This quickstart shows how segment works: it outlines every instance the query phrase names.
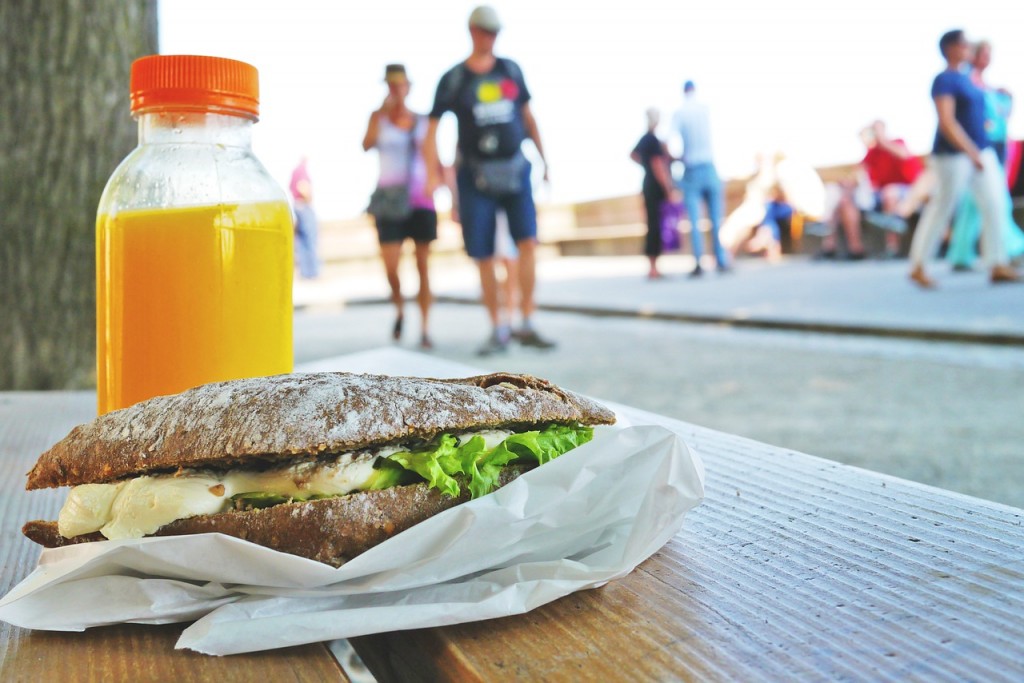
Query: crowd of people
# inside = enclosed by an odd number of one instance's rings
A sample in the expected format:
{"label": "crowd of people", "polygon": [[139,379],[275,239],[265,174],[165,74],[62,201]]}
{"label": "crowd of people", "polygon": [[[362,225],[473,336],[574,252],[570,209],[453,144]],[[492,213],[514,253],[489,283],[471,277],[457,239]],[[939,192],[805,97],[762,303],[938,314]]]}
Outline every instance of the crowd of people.
{"label": "crowd of people", "polygon": [[[774,261],[782,254],[782,226],[813,226],[822,239],[818,258],[860,260],[866,257],[862,225],[878,229],[884,236],[884,258],[900,257],[903,240],[914,216],[920,214],[909,250],[910,280],[926,290],[937,286],[924,267],[937,253],[944,237],[953,271],[972,270],[979,248],[993,284],[1020,281],[1012,262],[1024,256],[1024,234],[1014,221],[1007,160],[1007,123],[1013,100],[1007,91],[987,85],[984,74],[992,58],[992,46],[984,41],[971,45],[959,29],[942,35],[938,46],[947,66],[933,81],[932,95],[939,123],[927,164],[911,152],[901,138],[890,136],[883,121],[877,120],[859,132],[866,151],[854,174],[826,185],[816,171],[781,152],[759,154],[756,173],[747,181],[742,201],[723,219],[723,192],[711,155],[710,117],[707,106],[697,100],[694,82],[684,83],[682,105],[673,117],[671,135],[681,143],[682,154],[675,158],[656,133],[659,111],[647,110],[648,129],[630,155],[644,167],[643,195],[648,227],[645,252],[650,261],[649,277],[660,277],[656,261],[663,251],[667,226],[677,214],[687,216],[690,247],[696,263],[690,277],[703,275],[702,259],[705,241],[702,205],[707,214],[706,230],[719,272],[727,272],[739,253],[761,254]],[[683,165],[682,174],[672,174],[673,162]]]}
{"label": "crowd of people", "polygon": [[[979,243],[993,284],[1020,280],[1010,261],[1024,255],[1024,234],[1014,222],[1006,172],[1007,124],[1013,98],[1006,91],[988,86],[984,75],[993,54],[989,43],[970,44],[958,29],[942,36],[939,46],[947,67],[933,81],[932,94],[939,123],[927,165],[879,120],[859,131],[866,153],[852,176],[826,184],[814,169],[778,151],[758,155],[756,173],[747,181],[742,201],[725,217],[723,185],[714,163],[710,109],[698,96],[695,82],[684,82],[681,104],[672,117],[671,130],[682,152],[675,157],[657,132],[662,117],[656,109],[646,110],[647,129],[629,156],[644,169],[642,193],[648,228],[644,245],[650,280],[664,278],[657,262],[667,244],[678,240],[682,216],[690,226],[688,243],[695,263],[689,277],[701,277],[712,262],[719,273],[730,273],[739,254],[762,254],[771,261],[781,257],[784,224],[795,232],[801,225],[821,236],[820,258],[860,260],[867,256],[862,225],[883,231],[886,257],[898,257],[913,216],[920,215],[909,251],[910,279],[924,289],[937,285],[925,269],[948,233],[947,256],[955,271],[973,268]],[[513,343],[544,349],[555,345],[534,327],[537,229],[530,162],[521,147],[530,140],[548,181],[547,162],[524,73],[515,61],[495,55],[494,46],[502,26],[494,8],[479,5],[468,18],[472,53],[441,76],[429,114],[413,112],[405,105],[411,84],[404,64],[389,64],[385,69],[386,98],[370,116],[362,144],[379,155],[380,174],[368,210],[375,222],[395,314],[391,337],[400,340],[406,325],[399,265],[405,240],[413,241],[418,276],[419,344],[425,350],[433,347],[428,325],[432,300],[428,259],[439,225],[433,195],[444,184],[452,194],[452,219],[461,224],[465,249],[478,268],[482,299],[492,328],[478,351],[482,356],[504,351]],[[305,158],[294,171],[291,186],[296,216],[296,263],[301,278],[316,278],[319,268],[315,252],[316,222]],[[442,165],[437,144],[437,125],[447,112],[455,116],[458,134],[453,166]],[[704,259],[705,239],[712,253]]]}

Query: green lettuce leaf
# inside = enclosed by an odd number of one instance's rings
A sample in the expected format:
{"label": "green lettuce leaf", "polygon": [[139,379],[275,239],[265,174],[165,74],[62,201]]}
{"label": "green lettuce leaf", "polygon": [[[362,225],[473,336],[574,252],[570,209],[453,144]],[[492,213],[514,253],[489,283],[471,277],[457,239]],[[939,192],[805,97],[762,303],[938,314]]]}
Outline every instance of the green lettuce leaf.
{"label": "green lettuce leaf", "polygon": [[462,465],[458,457],[458,443],[455,437],[445,433],[435,445],[411,451],[394,453],[386,458],[398,463],[404,468],[421,476],[432,487],[447,495],[454,497],[459,495],[460,491],[459,483],[451,476],[462,472]]}
{"label": "green lettuce leaf", "polygon": [[[594,429],[580,425],[550,425],[544,429],[512,434],[494,449],[487,450],[484,438],[478,435],[467,436],[461,444],[455,436],[445,434],[426,447],[395,453],[385,458],[378,458],[374,465],[374,472],[361,489],[366,490],[384,489],[423,480],[444,494],[453,497],[460,496],[464,484],[473,498],[481,497],[497,488],[502,468],[511,464],[544,464],[592,439]],[[291,501],[304,501],[332,497],[327,495],[301,494],[290,496],[268,492],[245,492],[231,497],[237,507],[264,508]]]}
{"label": "green lettuce leaf", "polygon": [[396,463],[390,464],[393,462],[382,458],[377,459],[383,464],[379,467],[375,464],[374,472],[364,485],[363,490],[376,490],[389,488],[414,481],[416,481],[416,477],[410,476],[409,472]]}
{"label": "green lettuce leaf", "polygon": [[445,434],[434,444],[417,450],[392,454],[387,458],[422,477],[432,487],[449,496],[458,496],[462,490],[456,475],[461,475],[474,499],[492,492],[496,488],[502,467],[511,464],[535,463],[541,465],[592,439],[593,428],[580,425],[550,425],[546,429],[512,434],[494,449],[487,452],[483,436],[472,436],[460,445],[454,436]]}

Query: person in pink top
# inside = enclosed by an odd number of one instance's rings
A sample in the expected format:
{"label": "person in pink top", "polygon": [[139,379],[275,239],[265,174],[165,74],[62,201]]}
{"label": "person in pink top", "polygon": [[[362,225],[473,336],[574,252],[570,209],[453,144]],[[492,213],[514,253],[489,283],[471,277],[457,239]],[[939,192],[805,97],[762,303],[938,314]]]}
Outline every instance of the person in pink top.
{"label": "person in pink top", "polygon": [[291,174],[290,188],[293,204],[295,228],[294,235],[294,247],[296,264],[302,279],[314,279],[318,276],[320,264],[317,254],[317,220],[312,204],[312,185],[308,169],[308,159],[304,154]]}
{"label": "person in pink top", "polygon": [[381,107],[372,113],[363,142],[363,150],[377,149],[380,163],[378,189],[404,186],[407,190],[408,211],[402,218],[376,215],[376,223],[383,261],[396,313],[392,334],[394,341],[401,339],[404,319],[403,300],[398,270],[403,242],[409,238],[414,242],[416,263],[419,279],[418,302],[421,314],[420,348],[429,349],[433,346],[428,330],[429,313],[432,301],[428,264],[431,242],[437,238],[437,215],[432,195],[426,192],[427,173],[421,150],[427,127],[427,118],[409,110],[405,104],[410,85],[404,65],[390,63],[385,70],[385,81],[388,87],[388,94]]}

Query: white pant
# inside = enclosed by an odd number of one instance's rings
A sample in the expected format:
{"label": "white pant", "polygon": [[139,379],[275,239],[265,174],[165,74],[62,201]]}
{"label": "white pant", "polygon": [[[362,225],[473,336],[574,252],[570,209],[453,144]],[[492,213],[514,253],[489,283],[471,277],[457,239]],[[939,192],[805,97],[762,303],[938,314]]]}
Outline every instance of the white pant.
{"label": "white pant", "polygon": [[925,207],[918,223],[910,249],[910,261],[913,266],[921,266],[936,254],[938,245],[964,194],[968,189],[972,192],[980,210],[982,222],[982,238],[983,260],[990,266],[1006,264],[1007,259],[1002,240],[1002,233],[999,228],[1005,181],[1002,169],[993,149],[987,148],[981,152],[982,170],[976,169],[967,155],[962,153],[930,156],[929,164],[936,174],[937,181],[932,197]]}

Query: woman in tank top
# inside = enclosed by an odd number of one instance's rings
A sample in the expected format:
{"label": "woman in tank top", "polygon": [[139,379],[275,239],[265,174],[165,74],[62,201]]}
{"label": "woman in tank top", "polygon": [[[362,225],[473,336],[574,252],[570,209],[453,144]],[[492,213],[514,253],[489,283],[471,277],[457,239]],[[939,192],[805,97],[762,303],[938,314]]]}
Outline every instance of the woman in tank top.
{"label": "woman in tank top", "polygon": [[421,152],[422,141],[426,131],[426,118],[407,109],[405,102],[410,86],[404,66],[399,64],[387,65],[385,72],[388,94],[381,107],[372,113],[363,142],[363,150],[377,149],[380,166],[377,187],[407,186],[412,210],[407,217],[397,220],[375,219],[382,256],[396,313],[392,334],[394,341],[400,340],[404,321],[403,300],[398,270],[403,243],[407,238],[413,240],[419,281],[418,303],[421,314],[420,346],[425,349],[433,348],[428,331],[429,310],[432,302],[428,269],[430,244],[437,236],[437,216],[432,196],[425,194],[426,171]]}

